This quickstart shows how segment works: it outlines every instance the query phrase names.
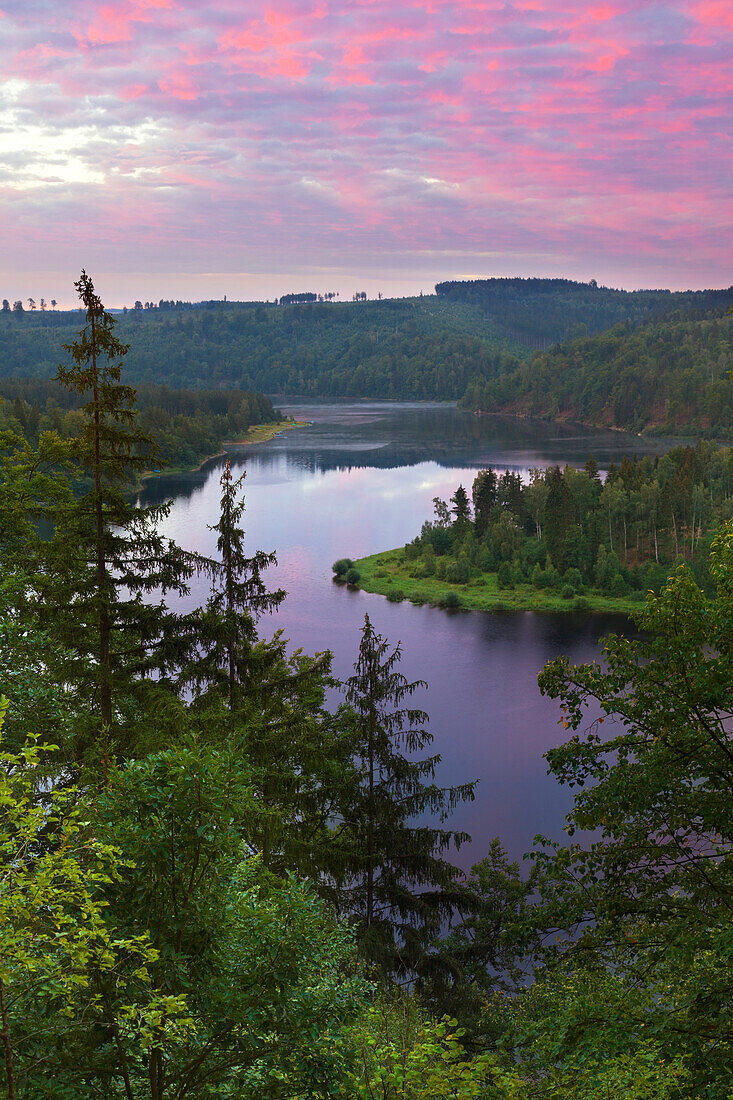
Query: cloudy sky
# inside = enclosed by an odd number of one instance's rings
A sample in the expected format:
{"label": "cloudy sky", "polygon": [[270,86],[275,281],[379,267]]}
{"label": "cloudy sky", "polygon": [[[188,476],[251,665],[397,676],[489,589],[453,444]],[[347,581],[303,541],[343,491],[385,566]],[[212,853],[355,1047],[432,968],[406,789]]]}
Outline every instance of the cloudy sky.
{"label": "cloudy sky", "polygon": [[71,299],[71,285],[82,264],[93,274],[109,305],[160,297],[265,298],[300,289],[409,293],[430,289],[440,277],[559,274],[619,286],[719,287],[733,282],[731,123],[733,116],[733,5],[727,0],[340,0],[213,0],[208,6],[199,0],[0,0],[0,296]]}

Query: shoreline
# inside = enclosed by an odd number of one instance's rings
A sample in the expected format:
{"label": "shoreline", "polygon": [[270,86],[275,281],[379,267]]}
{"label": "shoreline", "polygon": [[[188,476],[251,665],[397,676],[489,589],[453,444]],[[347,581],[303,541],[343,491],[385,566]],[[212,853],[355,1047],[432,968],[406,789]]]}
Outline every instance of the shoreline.
{"label": "shoreline", "polygon": [[[403,548],[396,548],[355,560],[352,567],[360,573],[358,587],[367,592],[384,596],[394,602],[406,600],[419,606],[425,604],[448,606],[445,599],[457,597],[460,603],[451,605],[456,609],[475,611],[538,611],[564,614],[609,613],[629,615],[643,607],[643,602],[625,597],[609,597],[591,594],[565,599],[557,592],[538,589],[530,585],[519,585],[513,589],[498,589],[496,573],[487,573],[465,585],[451,583],[432,577],[417,578],[410,576],[405,566]],[[577,600],[584,601],[578,606]]]}
{"label": "shoreline", "polygon": [[257,425],[252,425],[243,439],[234,441],[226,440],[222,442],[222,450],[215,453],[204,456],[196,467],[165,466],[159,470],[147,470],[140,474],[138,489],[147,480],[169,476],[179,476],[185,474],[193,475],[199,473],[209,462],[227,455],[231,449],[266,442],[274,438],[283,431],[310,426],[310,422],[287,420]]}

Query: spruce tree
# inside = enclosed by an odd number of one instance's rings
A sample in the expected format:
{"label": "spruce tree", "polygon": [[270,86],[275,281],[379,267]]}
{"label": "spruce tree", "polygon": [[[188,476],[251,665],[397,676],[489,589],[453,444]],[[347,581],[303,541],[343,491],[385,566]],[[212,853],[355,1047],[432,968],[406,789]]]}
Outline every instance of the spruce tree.
{"label": "spruce tree", "polygon": [[426,824],[416,824],[415,819],[429,813],[443,821],[457,804],[474,796],[474,782],[444,789],[433,782],[440,756],[432,755],[419,760],[415,755],[432,743],[433,737],[424,727],[428,717],[422,710],[404,705],[424,682],[409,682],[397,669],[401,656],[400,643],[392,650],[387,640],[376,633],[366,614],[354,673],[346,682],[346,699],[352,709],[352,756],[354,779],[335,842],[341,862],[338,872],[341,910],[356,919],[362,951],[386,974],[420,973],[430,964],[429,945],[452,914],[459,891],[460,872],[442,856],[450,846],[471,839],[465,834]]}
{"label": "spruce tree", "polygon": [[106,730],[115,748],[119,747],[118,732],[112,732],[122,717],[120,707],[126,706],[143,685],[142,675],[155,665],[155,653],[170,617],[163,601],[150,599],[154,592],[183,592],[198,562],[158,534],[157,525],[170,506],[141,507],[130,502],[129,490],[154,451],[152,440],[135,424],[135,390],[121,382],[121,361],[129,348],[114,337],[114,318],[106,312],[90,277],[83,271],[75,286],[86,312],[84,326],[75,342],[65,346],[72,363],[60,366],[55,380],[88,400],[81,407],[85,422],[81,434],[70,443],[76,465],[76,493],[59,500],[43,517],[54,524],[53,537],[36,547],[39,621],[67,651],[66,681],[74,683],[98,730]]}
{"label": "spruce tree", "polygon": [[266,568],[277,563],[275,553],[258,550],[248,557],[245,551],[245,535],[241,522],[245,507],[244,495],[240,495],[246,472],[235,481],[227,458],[220,481],[222,490],[219,521],[208,528],[217,533],[218,560],[206,561],[212,578],[212,590],[205,606],[181,622],[183,629],[183,646],[179,653],[181,661],[180,682],[197,690],[218,690],[226,697],[230,710],[234,711],[244,696],[253,692],[265,677],[267,666],[278,664],[283,656],[280,641],[268,645],[259,642],[256,624],[262,615],[277,609],[285,597],[284,590],[269,591],[262,576]]}

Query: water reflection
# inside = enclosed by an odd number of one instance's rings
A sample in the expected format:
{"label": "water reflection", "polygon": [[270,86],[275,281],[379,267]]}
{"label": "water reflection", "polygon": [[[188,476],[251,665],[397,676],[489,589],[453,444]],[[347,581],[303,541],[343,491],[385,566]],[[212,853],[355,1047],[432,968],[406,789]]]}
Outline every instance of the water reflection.
{"label": "water reflection", "polygon": [[[452,818],[455,827],[471,832],[474,844],[460,852],[457,861],[466,866],[484,854],[491,836],[500,835],[514,858],[528,849],[537,831],[559,837],[571,795],[547,776],[542,753],[559,740],[557,706],[539,695],[536,673],[549,658],[564,652],[573,662],[596,658],[598,635],[628,628],[627,620],[616,616],[449,613],[430,607],[419,608],[333,585],[330,565],[337,556],[357,557],[401,544],[413,537],[432,510],[432,497],[450,495],[460,481],[469,487],[476,468],[489,463],[525,472],[529,466],[569,461],[581,464],[592,450],[601,464],[641,446],[637,439],[624,440],[616,433],[581,433],[571,429],[476,418],[449,407],[360,405],[352,406],[289,406],[296,417],[316,421],[311,428],[290,432],[268,444],[232,453],[234,469],[247,468],[245,526],[249,548],[276,549],[279,565],[268,574],[272,587],[285,587],[289,596],[278,613],[263,623],[266,633],[281,627],[293,646],[311,652],[332,649],[336,674],[344,678],[352,669],[365,610],[379,632],[403,644],[403,671],[409,679],[424,678],[430,686],[416,702],[430,713],[436,751],[443,755],[439,778],[445,785],[479,778],[477,801],[462,806]],[[217,521],[220,461],[214,461],[195,478],[163,478],[147,486],[146,500],[175,499],[165,530],[185,547],[214,554],[216,537],[206,526]],[[206,599],[206,587],[200,582],[185,602],[191,606]]]}

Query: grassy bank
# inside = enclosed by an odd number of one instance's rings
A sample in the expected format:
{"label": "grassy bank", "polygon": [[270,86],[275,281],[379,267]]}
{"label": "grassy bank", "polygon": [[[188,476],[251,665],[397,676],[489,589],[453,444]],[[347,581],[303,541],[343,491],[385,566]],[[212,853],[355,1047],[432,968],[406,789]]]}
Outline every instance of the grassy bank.
{"label": "grassy bank", "polygon": [[[599,611],[629,614],[640,607],[640,602],[623,597],[609,597],[593,594],[565,599],[557,592],[526,585],[518,585],[513,589],[499,588],[496,573],[486,573],[466,584],[454,584],[432,577],[416,577],[411,574],[415,564],[405,560],[404,551],[400,548],[386,551],[354,561],[354,567],[360,575],[359,585],[366,591],[383,595],[393,600],[405,598],[416,604],[426,603],[459,606],[468,610],[523,610],[562,612],[581,611]],[[455,605],[456,597],[461,603]]]}
{"label": "grassy bank", "polygon": [[254,425],[248,429],[246,436],[242,439],[235,442],[231,441],[223,445],[229,446],[260,443],[268,441],[286,430],[310,426],[310,422],[300,422],[292,420],[283,421]]}
{"label": "grassy bank", "polygon": [[235,441],[223,441],[221,445],[222,449],[214,453],[204,455],[196,465],[180,465],[166,464],[157,469],[145,471],[140,477],[140,482],[153,477],[191,473],[197,473],[211,460],[225,455],[230,448],[266,442],[285,431],[295,428],[308,427],[310,422],[299,422],[291,420],[284,420],[265,423],[251,426],[243,438]]}

